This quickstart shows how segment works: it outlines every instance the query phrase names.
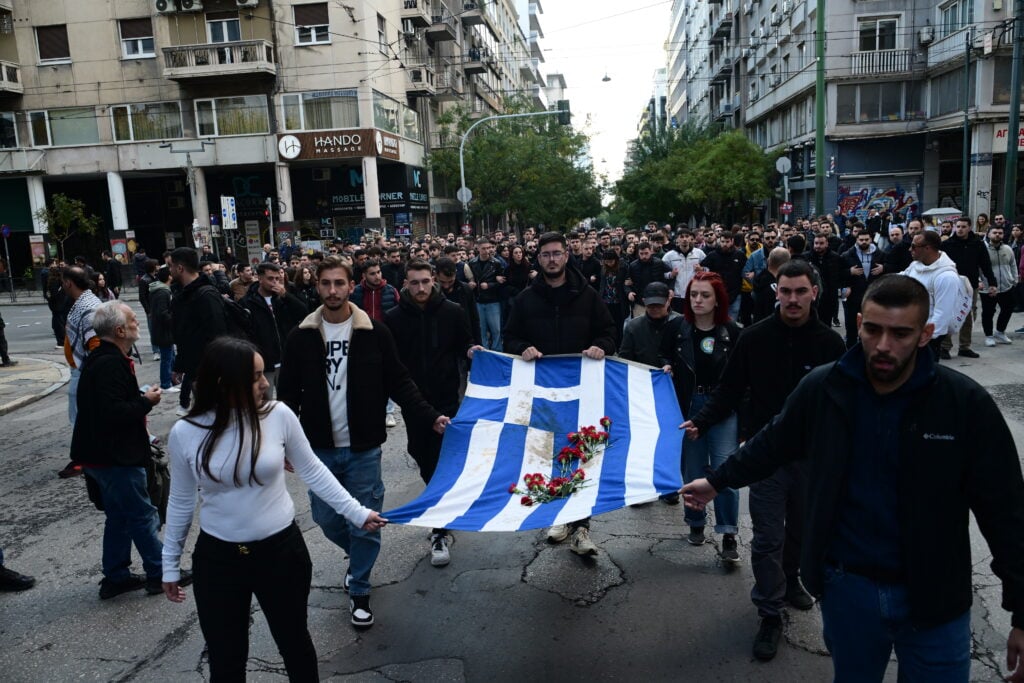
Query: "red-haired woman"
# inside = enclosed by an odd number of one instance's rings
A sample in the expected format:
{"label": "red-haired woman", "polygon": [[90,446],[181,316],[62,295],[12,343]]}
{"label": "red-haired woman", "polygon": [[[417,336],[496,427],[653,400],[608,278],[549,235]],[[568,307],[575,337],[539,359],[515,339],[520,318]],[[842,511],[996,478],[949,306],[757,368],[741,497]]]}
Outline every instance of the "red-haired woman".
{"label": "red-haired woman", "polygon": [[[677,334],[663,341],[662,355],[666,363],[666,370],[671,369],[680,406],[685,416],[697,415],[717,384],[741,330],[729,317],[729,299],[724,282],[718,274],[706,271],[695,274],[688,285],[683,310],[684,319],[680,324]],[[737,418],[734,413],[694,440],[686,442],[683,453],[683,483],[704,477],[709,466],[716,469],[738,447]],[[720,553],[723,561],[738,562],[737,542],[739,494],[734,488],[721,491],[715,501],[715,531],[723,536]],[[684,518],[690,529],[687,540],[692,546],[705,543],[704,529],[707,513],[686,508]]]}

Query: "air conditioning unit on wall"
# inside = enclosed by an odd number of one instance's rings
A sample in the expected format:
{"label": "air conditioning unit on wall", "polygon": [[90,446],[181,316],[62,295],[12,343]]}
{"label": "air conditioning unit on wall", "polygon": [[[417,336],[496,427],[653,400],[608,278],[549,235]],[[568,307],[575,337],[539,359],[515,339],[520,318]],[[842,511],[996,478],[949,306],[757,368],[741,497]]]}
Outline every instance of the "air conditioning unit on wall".
{"label": "air conditioning unit on wall", "polygon": [[154,0],[155,11],[160,14],[165,14],[172,13],[177,11],[177,5],[176,0]]}
{"label": "air conditioning unit on wall", "polygon": [[202,0],[178,0],[179,7],[182,12],[199,12],[203,10]]}
{"label": "air conditioning unit on wall", "polygon": [[236,0],[237,8],[253,8],[259,6],[259,0]]}

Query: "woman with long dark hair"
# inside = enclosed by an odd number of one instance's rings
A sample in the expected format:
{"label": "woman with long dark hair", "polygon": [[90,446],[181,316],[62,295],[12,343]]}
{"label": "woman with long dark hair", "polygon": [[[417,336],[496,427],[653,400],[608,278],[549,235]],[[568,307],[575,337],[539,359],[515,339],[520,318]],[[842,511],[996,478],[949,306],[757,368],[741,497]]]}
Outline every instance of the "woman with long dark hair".
{"label": "woman with long dark hair", "polygon": [[[680,406],[687,417],[698,414],[717,384],[740,333],[740,328],[729,317],[729,299],[724,281],[716,272],[704,271],[694,275],[687,287],[681,323],[676,336],[665,339],[662,356],[668,359]],[[717,468],[738,446],[737,415],[733,413],[694,440],[686,442],[683,451],[683,484],[705,476],[708,467]],[[737,543],[739,494],[734,488],[721,491],[715,501],[715,531],[723,536],[720,551],[722,559],[729,562],[739,562]],[[692,546],[705,543],[706,512],[685,508],[684,519],[691,529],[687,539]]]}
{"label": "woman with long dark hair", "polygon": [[318,681],[317,655],[307,627],[307,606],[313,567],[301,532],[294,521],[294,505],[285,485],[285,469],[290,465],[315,494],[355,525],[378,531],[388,521],[356,502],[314,454],[295,414],[284,404],[263,399],[268,386],[262,358],[253,343],[223,336],[208,345],[198,369],[193,407],[172,429],[168,440],[172,477],[163,552],[163,590],[170,601],[183,602],[185,593],[178,583],[182,546],[190,527],[198,491],[200,499],[200,531],[193,554],[194,589],[200,626],[208,646],[211,680],[245,680],[251,597],[257,596],[291,681]]}
{"label": "woman with long dark hair", "polygon": [[320,306],[321,302],[316,285],[316,279],[312,268],[308,266],[299,266],[295,271],[293,282],[295,294],[307,305],[309,313]]}

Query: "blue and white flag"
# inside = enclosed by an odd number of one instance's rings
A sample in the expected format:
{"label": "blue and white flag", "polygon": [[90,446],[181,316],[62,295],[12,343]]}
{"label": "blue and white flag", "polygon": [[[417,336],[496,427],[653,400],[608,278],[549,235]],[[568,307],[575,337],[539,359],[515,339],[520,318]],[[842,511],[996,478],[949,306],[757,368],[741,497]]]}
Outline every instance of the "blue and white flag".
{"label": "blue and white flag", "polygon": [[[464,401],[444,435],[439,464],[426,490],[412,502],[384,514],[391,522],[433,528],[475,531],[522,531],[566,523],[650,500],[681,488],[682,417],[670,376],[657,369],[613,358],[598,361],[579,356],[555,356],[527,362],[516,356],[476,351]],[[568,497],[529,507],[521,504],[521,496],[509,493],[511,483],[523,488],[523,475],[538,472],[550,478],[560,474],[555,458],[568,441],[567,435],[589,425],[598,428],[606,415],[611,421],[609,441],[602,453],[582,466],[588,484]]]}

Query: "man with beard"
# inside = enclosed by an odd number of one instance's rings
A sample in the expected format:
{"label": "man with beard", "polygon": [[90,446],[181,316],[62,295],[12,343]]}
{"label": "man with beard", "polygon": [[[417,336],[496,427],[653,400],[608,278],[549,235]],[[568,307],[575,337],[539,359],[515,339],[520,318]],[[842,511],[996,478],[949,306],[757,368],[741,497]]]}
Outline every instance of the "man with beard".
{"label": "man with beard", "polygon": [[884,273],[883,254],[872,241],[871,235],[867,232],[862,232],[857,235],[855,245],[841,255],[845,272],[843,273],[846,298],[844,302],[844,317],[847,347],[851,348],[856,344],[857,338],[856,316],[860,311],[861,301],[868,285],[875,279]]}
{"label": "man with beard", "polygon": [[[427,261],[415,260],[410,262],[403,278],[406,285],[401,291],[399,304],[385,315],[385,321],[395,340],[399,358],[408,369],[413,380],[427,402],[445,415],[455,415],[460,404],[460,363],[465,359],[471,359],[474,351],[482,347],[474,345],[468,317],[460,305],[448,300],[434,280],[432,267]],[[431,424],[406,418],[407,450],[417,464],[424,483],[428,484],[437,466],[442,442],[441,435],[434,431]],[[431,565],[439,567],[450,562],[449,533],[446,529],[433,529],[431,535]]]}
{"label": "man with beard", "polygon": [[718,273],[722,278],[726,286],[730,301],[729,312],[731,319],[738,320],[740,305],[740,298],[746,257],[745,253],[735,247],[735,234],[730,232],[723,232],[719,239],[718,247],[710,252],[700,265],[706,269]]}
{"label": "man with beard", "polygon": [[672,276],[671,268],[660,259],[653,257],[653,251],[649,243],[643,242],[637,248],[636,253],[638,258],[628,265],[626,286],[627,298],[632,307],[633,317],[641,317],[644,313],[644,305],[642,297],[642,293],[651,282],[664,282]]}
{"label": "man with beard", "polygon": [[827,325],[831,325],[838,312],[838,291],[842,282],[842,261],[838,254],[831,250],[829,238],[822,233],[814,237],[811,251],[806,253],[805,259],[816,268],[821,278],[823,290],[818,301],[818,318]]}
{"label": "man with beard", "polygon": [[[348,300],[354,288],[352,267],[336,257],[326,257],[317,267],[317,289],[322,305],[303,320],[286,341],[278,385],[278,397],[296,413],[314,452],[358,502],[380,513],[383,508],[384,485],[381,476],[381,444],[386,440],[385,409],[389,396],[395,399],[409,420],[443,433],[451,419],[435,410],[423,398],[397,354],[394,340],[386,324],[376,321]],[[368,531],[354,526],[314,494],[310,493],[312,519],[320,526],[325,536],[345,551],[350,561],[341,587],[350,594],[351,623],[358,628],[370,628],[375,622],[370,606],[370,575],[381,548],[380,530]]]}
{"label": "man with beard", "polygon": [[[941,250],[946,253],[956,266],[959,275],[965,276],[973,289],[973,297],[971,313],[967,316],[958,332],[959,357],[978,358],[977,352],[970,348],[973,328],[973,320],[979,300],[978,284],[982,275],[988,283],[994,283],[995,279],[986,245],[980,237],[972,231],[970,218],[962,216],[956,220],[954,234],[940,245]],[[947,352],[951,351],[953,342],[952,334],[942,340],[942,349]],[[989,284],[988,294],[996,294],[996,289],[994,284]]]}
{"label": "man with beard", "polygon": [[682,313],[687,287],[694,274],[701,269],[700,263],[707,256],[702,250],[694,247],[694,236],[689,229],[683,228],[678,232],[675,243],[676,248],[667,252],[663,260],[666,265],[675,273],[673,289],[675,295],[671,300],[671,306],[675,312]]}
{"label": "man with beard", "polygon": [[[565,238],[561,233],[547,232],[538,241],[538,262],[541,274],[532,285],[518,294],[512,302],[508,320],[503,332],[504,352],[523,356],[523,361],[533,361],[545,355],[582,353],[586,357],[599,360],[615,352],[615,323],[597,291],[588,285],[577,270],[567,268],[569,254]],[[566,525],[556,525],[547,532],[549,541],[559,543],[571,536],[571,551],[581,555],[597,554],[598,548],[590,538],[589,517]]]}
{"label": "man with beard", "polygon": [[920,219],[911,219],[907,224],[908,232],[905,238],[903,228],[896,226],[889,226],[889,241],[891,246],[885,256],[884,268],[886,273],[900,273],[908,267],[913,260],[910,248],[912,236],[923,229]]}
{"label": "man with beard", "polygon": [[926,348],[931,337],[928,291],[911,277],[886,275],[868,286],[858,318],[860,341],[839,360],[812,371],[790,395],[778,415],[706,479],[690,482],[682,491],[687,505],[700,510],[722,490],[751,484],[794,462],[808,462],[807,511],[801,562],[803,582],[821,601],[824,639],[832,657],[836,680],[881,681],[895,649],[901,681],[967,681],[971,667],[972,560],[969,513],[973,513],[992,554],[992,568],[1003,584],[1003,608],[1012,613],[1007,652],[1010,681],[1024,681],[1024,480],[1012,436],[998,406],[982,386],[951,368],[939,366]]}
{"label": "man with beard", "polygon": [[[779,306],[771,316],[745,329],[738,341],[718,383],[698,414],[683,424],[690,438],[696,438],[740,408],[749,395],[748,408],[741,414],[740,441],[757,432],[775,416],[800,380],[816,366],[834,361],[843,355],[845,348],[840,336],[815,317],[812,306],[818,292],[813,283],[813,270],[806,261],[794,260],[779,268],[776,289]],[[752,523],[751,562],[755,583],[750,595],[762,620],[752,648],[755,658],[766,661],[775,657],[782,632],[782,612],[786,603],[800,610],[812,609],[813,600],[802,587],[799,579],[800,533],[803,523],[803,496],[806,474],[799,463],[792,463],[771,472],[750,487],[749,506]]]}
{"label": "man with beard", "polygon": [[[982,280],[982,286],[989,286],[989,292],[981,297],[982,309],[982,323],[985,335],[985,345],[990,347],[998,344],[1012,344],[1005,332],[1015,306],[1015,291],[1018,281],[1018,266],[1011,248],[1003,243],[1004,229],[994,224],[989,229],[987,247],[992,270],[995,276],[995,280]],[[993,333],[993,324],[997,304],[1000,310],[998,318],[995,322],[995,329]],[[997,290],[993,295],[991,285]]]}

